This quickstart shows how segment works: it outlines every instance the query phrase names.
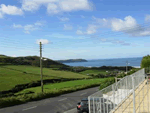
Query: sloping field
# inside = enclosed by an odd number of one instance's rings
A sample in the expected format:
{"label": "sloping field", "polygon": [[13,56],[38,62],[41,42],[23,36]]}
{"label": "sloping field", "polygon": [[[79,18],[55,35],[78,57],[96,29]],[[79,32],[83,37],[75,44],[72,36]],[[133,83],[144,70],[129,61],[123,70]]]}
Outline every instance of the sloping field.
{"label": "sloping field", "polygon": [[[9,65],[7,66],[1,66],[0,69],[0,91],[7,90],[8,90],[12,88],[16,85],[19,84],[23,84],[28,83],[34,81],[40,80],[41,79],[40,74],[40,69],[39,67],[25,66],[19,66]],[[76,73],[64,71],[57,71],[47,68],[43,68],[43,79],[61,78],[88,78],[88,76]]]}

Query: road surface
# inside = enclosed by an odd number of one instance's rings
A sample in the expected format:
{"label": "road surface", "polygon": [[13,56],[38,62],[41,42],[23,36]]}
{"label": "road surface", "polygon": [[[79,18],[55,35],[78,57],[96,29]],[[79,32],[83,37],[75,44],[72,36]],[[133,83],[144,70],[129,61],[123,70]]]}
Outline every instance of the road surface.
{"label": "road surface", "polygon": [[49,98],[37,101],[29,102],[25,104],[9,107],[0,109],[0,113],[77,113],[76,106],[78,101],[79,102],[82,98],[86,98],[90,95],[96,92],[97,92],[99,87],[93,87],[95,88],[90,88],[83,90],[78,91],[66,94],[61,95],[61,96]]}

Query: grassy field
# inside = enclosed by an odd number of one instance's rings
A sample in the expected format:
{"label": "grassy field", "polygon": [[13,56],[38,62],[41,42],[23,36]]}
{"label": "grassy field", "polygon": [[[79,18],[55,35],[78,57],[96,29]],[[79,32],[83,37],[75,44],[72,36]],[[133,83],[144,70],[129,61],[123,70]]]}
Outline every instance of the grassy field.
{"label": "grassy field", "polygon": [[[0,91],[7,90],[11,89],[12,88],[16,85],[19,84],[23,84],[28,83],[34,81],[40,80],[41,79],[40,74],[40,69],[39,67],[25,66],[17,66],[9,65],[7,66],[1,66],[0,69]],[[64,71],[57,71],[47,68],[43,68],[43,79],[47,79],[60,78],[88,78],[88,76],[76,73]],[[27,73],[24,73],[25,72]]]}
{"label": "grassy field", "polygon": [[41,91],[41,87],[29,88],[24,90],[17,93],[15,93],[15,96],[11,96],[0,98],[0,108],[16,105],[21,104],[32,101],[35,101],[47,98],[55,97],[64,94],[69,93],[80,90],[97,86],[100,86],[106,83],[107,81],[107,84],[101,87],[106,87],[112,83],[113,80],[114,82],[114,78],[106,78],[104,79],[94,79],[82,80],[70,81],[59,83],[50,84],[44,85],[44,90],[43,94]]}
{"label": "grassy field", "polygon": [[107,74],[107,71],[106,73],[107,70],[86,70],[82,72],[79,73],[87,75],[88,74]]}
{"label": "grassy field", "polygon": [[[44,92],[52,92],[58,90],[58,91],[62,89],[65,90],[65,89],[68,90],[66,89],[76,88],[76,87],[89,85],[101,83],[107,79],[109,78],[104,78],[102,79],[94,79],[80,80],[70,81],[59,83],[50,84],[44,85]],[[41,91],[41,87],[35,87],[33,88],[29,88],[24,90],[17,93],[16,92],[16,96],[18,94],[24,94],[29,92],[30,91],[31,91],[35,93],[40,93]]]}

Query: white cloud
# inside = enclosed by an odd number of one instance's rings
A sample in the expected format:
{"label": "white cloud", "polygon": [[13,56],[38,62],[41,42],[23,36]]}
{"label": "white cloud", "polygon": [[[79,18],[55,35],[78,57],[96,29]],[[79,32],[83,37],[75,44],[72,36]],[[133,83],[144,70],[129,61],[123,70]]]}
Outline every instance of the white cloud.
{"label": "white cloud", "polygon": [[107,19],[103,18],[104,19],[93,17],[92,18],[98,23],[96,24],[100,24],[98,25],[102,27],[110,28],[113,30],[111,31],[122,32],[123,32],[132,36],[150,36],[149,28],[145,28],[141,26],[137,23],[136,19],[131,16],[126,16],[124,19],[124,20],[116,18]]}
{"label": "white cloud", "polygon": [[74,28],[72,26],[68,24],[64,24],[64,30],[72,30]]}
{"label": "white cloud", "polygon": [[20,28],[24,30],[24,33],[29,34],[30,34],[31,31],[39,30],[41,26],[45,25],[44,24],[44,21],[38,21],[33,24],[29,24],[22,26],[24,25],[17,24],[13,24],[13,28]]}
{"label": "white cloud", "polygon": [[63,0],[59,2],[60,8],[64,11],[69,11],[82,10],[90,10],[91,8],[90,4],[88,0]]}
{"label": "white cloud", "polygon": [[45,21],[37,21],[37,22],[33,24],[36,26],[42,26],[47,22]]}
{"label": "white cloud", "polygon": [[25,31],[31,31],[38,30],[38,27],[36,27],[33,25],[25,25],[24,28]]}
{"label": "white cloud", "polygon": [[0,11],[0,18],[3,18],[3,15]]}
{"label": "white cloud", "polygon": [[50,14],[56,14],[60,12],[57,5],[54,3],[49,3],[47,7],[47,12]]}
{"label": "white cloud", "polygon": [[40,42],[43,44],[48,44],[50,42],[46,39],[39,39],[35,41],[37,42],[35,43],[40,44]]}
{"label": "white cloud", "polygon": [[89,0],[22,0],[22,9],[26,11],[36,11],[42,6],[48,7],[47,8],[47,12],[50,14],[56,14],[62,12],[67,12],[81,10],[92,10],[93,5],[90,1],[89,3]]}
{"label": "white cloud", "polygon": [[146,15],[145,20],[146,22],[150,22],[150,15]]}
{"label": "white cloud", "polygon": [[22,3],[22,9],[26,11],[33,11],[38,10],[40,6],[36,1],[32,0],[23,0]]}
{"label": "white cloud", "polygon": [[76,34],[81,35],[85,34],[80,30],[78,30],[77,29]]}
{"label": "white cloud", "polygon": [[108,42],[106,43],[118,44],[126,46],[130,46],[131,44],[124,41],[112,39],[102,38],[99,40],[104,43]]}
{"label": "white cloud", "polygon": [[8,5],[7,7],[5,4],[1,4],[0,7],[0,16],[2,19],[3,15],[7,14],[8,15],[23,15],[24,14],[22,10],[23,9],[17,8],[19,7]]}
{"label": "white cloud", "polygon": [[123,19],[125,20],[117,19],[112,19],[111,22],[111,26],[113,31],[127,31],[128,33],[128,30],[132,30],[130,29],[135,30],[136,29],[138,25],[135,19],[131,16],[128,16]]}
{"label": "white cloud", "polygon": [[13,24],[13,28],[22,28],[23,26],[19,24]]}
{"label": "white cloud", "polygon": [[137,36],[150,36],[150,30],[144,30],[146,31],[142,31],[134,35]]}
{"label": "white cloud", "polygon": [[99,26],[94,24],[89,24],[85,32],[83,32],[83,31],[78,29],[76,32],[76,34],[81,35],[88,35],[95,34],[96,33],[98,28],[99,28]]}
{"label": "white cloud", "polygon": [[66,17],[61,17],[63,18],[59,18],[59,20],[64,21],[69,21],[70,19]]}
{"label": "white cloud", "polygon": [[88,26],[86,33],[87,34],[93,34],[97,32],[98,26],[91,24],[89,25]]}
{"label": "white cloud", "polygon": [[92,19],[96,21],[99,25],[99,26],[108,28],[111,27],[111,19],[106,19],[104,18],[100,19],[102,18],[97,18],[93,16],[92,15]]}

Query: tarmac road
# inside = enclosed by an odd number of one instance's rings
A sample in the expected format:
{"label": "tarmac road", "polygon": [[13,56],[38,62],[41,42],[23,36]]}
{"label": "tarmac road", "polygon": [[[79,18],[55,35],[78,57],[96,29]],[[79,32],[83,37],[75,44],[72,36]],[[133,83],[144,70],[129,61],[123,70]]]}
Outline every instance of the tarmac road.
{"label": "tarmac road", "polygon": [[12,107],[8,107],[0,109],[0,113],[77,113],[77,109],[76,108],[77,102],[79,102],[82,98],[86,98],[90,95],[96,92],[97,92],[99,87],[93,87],[95,88],[90,88],[74,92],[66,94],[61,95],[61,96],[49,98],[37,101],[29,102],[25,104],[13,106]]}

